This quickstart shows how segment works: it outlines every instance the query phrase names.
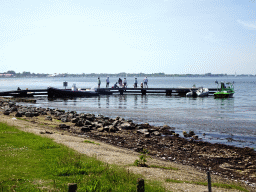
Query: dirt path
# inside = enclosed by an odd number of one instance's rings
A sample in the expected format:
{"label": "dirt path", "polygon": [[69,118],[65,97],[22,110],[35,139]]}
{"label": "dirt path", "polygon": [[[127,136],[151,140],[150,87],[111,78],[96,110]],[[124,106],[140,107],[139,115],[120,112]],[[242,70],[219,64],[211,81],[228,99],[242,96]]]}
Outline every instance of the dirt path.
{"label": "dirt path", "polygon": [[[19,120],[12,115],[8,116],[0,114],[0,122],[4,122],[10,125],[13,125],[24,131],[47,137],[52,138],[55,142],[63,144],[79,152],[88,156],[95,156],[99,159],[110,164],[115,164],[119,165],[124,166],[132,172],[141,174],[147,179],[153,179],[162,181],[167,189],[171,191],[194,191],[199,192],[208,191],[207,186],[197,185],[185,183],[176,183],[166,182],[165,179],[170,179],[186,181],[196,181],[207,182],[206,177],[206,173],[198,170],[192,167],[179,164],[173,162],[169,162],[155,158],[148,159],[147,165],[156,165],[161,166],[178,168],[178,170],[169,170],[157,168],[151,168],[130,166],[137,159],[140,154],[136,152],[126,149],[121,148],[107,144],[102,142],[73,135],[63,132],[57,130],[48,125],[47,126],[40,122],[40,118],[37,117],[29,118],[28,117],[29,121]],[[212,183],[232,183],[229,181],[224,179],[219,176],[212,175]],[[238,191],[238,190],[215,188],[213,186],[212,191]],[[99,145],[88,143],[82,142],[86,139],[101,144]],[[46,132],[46,131],[54,133],[52,134],[41,134]]]}

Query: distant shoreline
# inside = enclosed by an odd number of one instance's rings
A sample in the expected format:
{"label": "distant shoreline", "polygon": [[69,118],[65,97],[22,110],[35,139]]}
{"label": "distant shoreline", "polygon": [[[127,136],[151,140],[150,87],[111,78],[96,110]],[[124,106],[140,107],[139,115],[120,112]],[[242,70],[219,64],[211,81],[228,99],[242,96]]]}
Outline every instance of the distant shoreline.
{"label": "distant shoreline", "polygon": [[248,74],[243,74],[237,75],[233,74],[227,75],[229,74],[213,74],[209,73],[205,74],[175,74],[155,73],[149,74],[141,73],[124,73],[110,74],[106,73],[102,74],[103,73],[97,74],[98,73],[83,74],[85,73],[79,74],[72,74],[62,73],[56,74],[58,73],[52,74],[42,74],[36,73],[38,74],[28,72],[24,73],[10,73],[4,72],[6,73],[0,73],[0,78],[44,78],[63,77],[111,77],[207,77],[256,77],[256,75]]}

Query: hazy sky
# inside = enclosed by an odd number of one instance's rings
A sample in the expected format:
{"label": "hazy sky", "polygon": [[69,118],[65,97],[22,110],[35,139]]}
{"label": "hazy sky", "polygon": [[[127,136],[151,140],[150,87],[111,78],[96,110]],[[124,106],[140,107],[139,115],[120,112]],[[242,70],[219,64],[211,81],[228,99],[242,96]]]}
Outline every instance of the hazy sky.
{"label": "hazy sky", "polygon": [[121,72],[134,73],[152,73],[163,72],[168,74],[201,73],[210,73],[245,74],[256,74],[256,0],[250,0],[0,0],[0,72],[11,70],[18,72],[28,71],[36,73],[117,73]]}

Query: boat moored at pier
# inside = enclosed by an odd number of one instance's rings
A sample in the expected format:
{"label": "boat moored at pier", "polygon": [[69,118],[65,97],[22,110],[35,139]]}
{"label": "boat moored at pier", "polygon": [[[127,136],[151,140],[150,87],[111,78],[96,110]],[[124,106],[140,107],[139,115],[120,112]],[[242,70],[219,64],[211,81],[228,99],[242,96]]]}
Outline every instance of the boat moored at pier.
{"label": "boat moored at pier", "polygon": [[220,88],[217,89],[217,92],[214,93],[214,98],[228,98],[233,97],[234,93],[235,93],[234,91],[234,87],[233,83],[229,82],[225,84],[226,83],[222,82],[220,84]]}

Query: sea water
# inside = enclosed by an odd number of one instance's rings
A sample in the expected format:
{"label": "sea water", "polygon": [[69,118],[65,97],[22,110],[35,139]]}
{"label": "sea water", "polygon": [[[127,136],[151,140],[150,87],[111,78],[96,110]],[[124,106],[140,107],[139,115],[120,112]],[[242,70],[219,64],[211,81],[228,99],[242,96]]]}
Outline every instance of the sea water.
{"label": "sea water", "polygon": [[[212,96],[201,98],[193,98],[181,97],[174,94],[171,97],[164,94],[151,94],[143,95],[139,94],[109,95],[101,95],[97,97],[69,99],[62,99],[50,100],[45,96],[41,96],[35,97],[38,103],[34,104],[22,103],[22,105],[32,105],[38,107],[42,107],[57,108],[72,111],[76,111],[79,113],[88,113],[101,114],[110,117],[120,116],[126,119],[131,119],[136,123],[148,123],[159,126],[166,124],[172,127],[175,127],[175,131],[182,136],[182,131],[188,131],[193,130],[202,140],[214,143],[220,143],[244,147],[256,148],[256,84],[256,77],[160,77],[149,77],[148,87],[153,88],[174,88],[191,87],[195,85],[198,87],[202,86],[208,88],[218,88],[214,81],[234,82],[235,90],[234,98],[222,99],[216,99]],[[77,87],[86,88],[97,88],[97,77],[77,77],[73,78],[69,77],[52,77],[50,78],[4,78],[0,79],[0,91],[7,91],[16,90],[18,86],[22,89],[45,89],[49,86],[59,88],[63,88],[63,81],[68,82],[68,89],[75,83]],[[133,87],[134,77],[127,77],[128,87]],[[110,87],[117,81],[119,77],[110,77]],[[101,77],[102,82],[101,87],[105,87],[105,81],[106,77]],[[138,84],[143,81],[143,77],[138,77]]]}

